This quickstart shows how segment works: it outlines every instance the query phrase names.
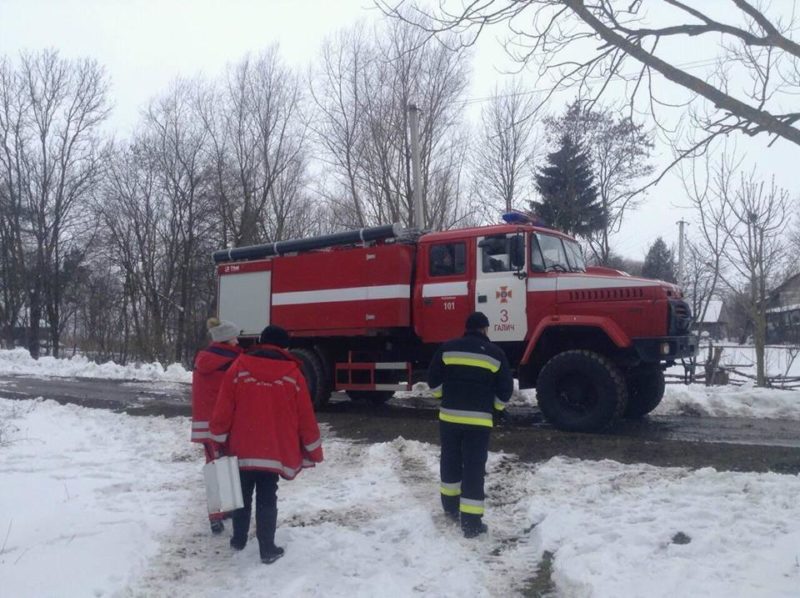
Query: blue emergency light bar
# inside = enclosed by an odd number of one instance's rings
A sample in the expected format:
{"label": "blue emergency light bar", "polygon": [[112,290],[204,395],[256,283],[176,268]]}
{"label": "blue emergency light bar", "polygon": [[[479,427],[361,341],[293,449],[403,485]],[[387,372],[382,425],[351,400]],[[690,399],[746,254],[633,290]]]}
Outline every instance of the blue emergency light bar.
{"label": "blue emergency light bar", "polygon": [[513,210],[503,214],[502,219],[509,224],[526,224],[538,226],[546,226],[541,220],[534,216],[517,210]]}

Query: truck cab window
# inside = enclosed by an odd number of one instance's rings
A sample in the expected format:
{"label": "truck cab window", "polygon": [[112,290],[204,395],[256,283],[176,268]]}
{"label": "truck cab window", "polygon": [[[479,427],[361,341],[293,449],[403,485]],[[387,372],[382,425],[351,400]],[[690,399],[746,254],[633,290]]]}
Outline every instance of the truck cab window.
{"label": "truck cab window", "polygon": [[532,235],[531,240],[531,270],[535,272],[545,272],[545,265],[541,250],[539,246],[538,240],[536,235]]}
{"label": "truck cab window", "polygon": [[431,246],[429,257],[429,271],[431,276],[446,276],[462,274],[466,271],[466,250],[465,243],[451,243],[449,244],[440,244]]}
{"label": "truck cab window", "polygon": [[553,271],[568,272],[573,271],[571,270],[561,238],[549,235],[537,233],[536,237],[542,255],[544,266],[544,271]]}
{"label": "truck cab window", "polygon": [[572,271],[581,272],[585,272],[586,268],[585,261],[583,257],[580,245],[577,242],[564,240],[563,243],[566,250],[566,254]]}
{"label": "truck cab window", "polygon": [[503,235],[495,237],[487,237],[480,241],[482,270],[484,272],[505,272],[514,270],[511,258],[512,247],[509,244],[514,240]]}

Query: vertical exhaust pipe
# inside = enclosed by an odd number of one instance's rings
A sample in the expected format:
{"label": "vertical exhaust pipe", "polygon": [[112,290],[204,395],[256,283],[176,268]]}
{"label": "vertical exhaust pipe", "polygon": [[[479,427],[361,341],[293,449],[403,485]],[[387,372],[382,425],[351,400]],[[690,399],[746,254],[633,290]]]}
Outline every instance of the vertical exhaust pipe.
{"label": "vertical exhaust pipe", "polygon": [[410,103],[408,107],[410,130],[412,169],[413,197],[414,222],[411,225],[421,231],[425,229],[424,214],[422,196],[422,188],[420,172],[419,122],[419,109],[414,103]]}

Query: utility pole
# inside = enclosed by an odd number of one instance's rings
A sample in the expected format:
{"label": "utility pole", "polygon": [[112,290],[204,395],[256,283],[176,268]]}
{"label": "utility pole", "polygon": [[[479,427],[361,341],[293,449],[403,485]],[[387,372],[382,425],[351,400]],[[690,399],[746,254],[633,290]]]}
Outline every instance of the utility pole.
{"label": "utility pole", "polygon": [[413,189],[414,219],[413,225],[421,231],[425,229],[424,215],[422,197],[422,189],[420,173],[419,125],[419,109],[413,102],[408,104],[408,110],[410,127]]}
{"label": "utility pole", "polygon": [[685,238],[685,225],[690,224],[682,218],[676,223],[679,227],[679,237],[678,260],[678,264],[677,281],[679,286],[683,287],[684,261],[685,252],[684,254]]}

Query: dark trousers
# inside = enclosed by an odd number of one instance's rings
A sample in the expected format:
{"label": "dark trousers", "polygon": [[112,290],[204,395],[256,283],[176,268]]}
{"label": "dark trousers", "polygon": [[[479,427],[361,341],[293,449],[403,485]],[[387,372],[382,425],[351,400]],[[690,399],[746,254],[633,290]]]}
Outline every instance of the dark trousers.
{"label": "dark trousers", "polygon": [[489,441],[491,429],[487,427],[456,424],[440,421],[441,456],[440,461],[440,473],[442,485],[441,498],[443,507],[446,512],[455,513],[460,512],[462,526],[480,525],[483,512],[485,467],[487,461]]}
{"label": "dark trousers", "polygon": [[278,474],[264,471],[246,470],[240,470],[240,475],[244,507],[233,512],[232,516],[233,530],[232,543],[242,547],[246,544],[249,530],[251,515],[251,509],[254,489],[256,497],[256,537],[263,557],[264,551],[274,546],[274,541],[277,519],[277,498]]}

